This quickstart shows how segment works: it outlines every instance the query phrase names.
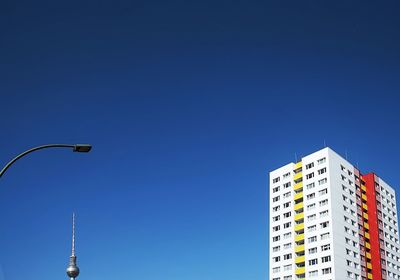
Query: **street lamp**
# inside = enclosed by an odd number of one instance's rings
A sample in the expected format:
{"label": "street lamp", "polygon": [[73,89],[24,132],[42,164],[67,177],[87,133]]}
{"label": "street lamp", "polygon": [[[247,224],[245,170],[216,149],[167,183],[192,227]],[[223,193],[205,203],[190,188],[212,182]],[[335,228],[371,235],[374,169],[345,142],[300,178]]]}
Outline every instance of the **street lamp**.
{"label": "street lamp", "polygon": [[32,152],[43,149],[48,148],[72,148],[74,153],[75,152],[82,152],[86,153],[90,151],[92,147],[90,144],[47,144],[49,145],[44,145],[33,148],[26,151],[20,154],[13,159],[5,165],[3,169],[0,172],[0,178],[1,178],[7,169],[16,161],[22,157]]}

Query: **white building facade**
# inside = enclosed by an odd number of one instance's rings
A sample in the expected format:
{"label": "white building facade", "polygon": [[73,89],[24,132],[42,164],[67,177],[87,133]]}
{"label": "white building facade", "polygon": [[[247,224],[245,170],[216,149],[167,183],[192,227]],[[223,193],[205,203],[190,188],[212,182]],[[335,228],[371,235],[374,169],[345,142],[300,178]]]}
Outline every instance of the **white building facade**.
{"label": "white building facade", "polygon": [[269,226],[270,248],[270,280],[316,279],[320,280],[371,279],[377,280],[400,279],[400,251],[395,191],[374,173],[363,175],[351,164],[328,147],[319,151],[304,157],[298,162],[289,164],[270,172],[270,207]]}

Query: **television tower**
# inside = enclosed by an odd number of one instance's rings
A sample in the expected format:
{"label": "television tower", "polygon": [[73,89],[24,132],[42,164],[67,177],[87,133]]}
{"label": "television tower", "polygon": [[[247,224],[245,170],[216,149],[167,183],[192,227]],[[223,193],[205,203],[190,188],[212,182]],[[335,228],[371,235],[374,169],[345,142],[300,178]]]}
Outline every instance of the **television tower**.
{"label": "television tower", "polygon": [[70,258],[69,264],[66,270],[66,272],[70,280],[75,280],[78,276],[80,271],[76,263],[77,256],[76,258],[75,253],[75,213],[73,213],[72,220],[72,252]]}

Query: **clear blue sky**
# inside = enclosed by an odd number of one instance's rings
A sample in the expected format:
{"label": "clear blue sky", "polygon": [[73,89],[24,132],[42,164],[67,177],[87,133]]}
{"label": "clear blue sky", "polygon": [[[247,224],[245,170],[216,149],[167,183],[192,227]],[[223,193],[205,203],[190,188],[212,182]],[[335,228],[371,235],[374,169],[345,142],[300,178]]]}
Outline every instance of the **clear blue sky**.
{"label": "clear blue sky", "polygon": [[72,212],[77,211],[77,251],[82,280],[125,279],[157,280],[264,280],[268,278],[268,201],[267,192],[269,171],[293,160],[295,152],[299,157],[322,148],[324,141],[341,155],[348,151],[349,160],[358,164],[363,171],[375,171],[396,188],[400,185],[399,162],[400,19],[398,2],[335,1],[331,4],[311,1],[215,1],[148,1],[0,1],[0,118],[0,162],[5,163],[19,152],[36,145],[57,142],[90,142],[95,146],[91,154],[74,154],[66,150],[44,150],[31,155],[16,163],[0,181],[0,280],[38,279],[47,280],[66,279],[65,270],[70,252],[70,221]]}

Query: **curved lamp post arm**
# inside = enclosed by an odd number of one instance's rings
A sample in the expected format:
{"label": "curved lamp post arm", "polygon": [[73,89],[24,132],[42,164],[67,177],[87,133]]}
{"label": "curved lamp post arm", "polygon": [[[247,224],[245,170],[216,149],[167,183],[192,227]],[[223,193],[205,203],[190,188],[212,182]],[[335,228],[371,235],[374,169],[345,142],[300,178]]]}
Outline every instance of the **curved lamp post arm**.
{"label": "curved lamp post arm", "polygon": [[3,169],[0,172],[0,179],[2,176],[9,167],[15,162],[22,157],[32,152],[43,149],[48,148],[72,148],[74,152],[88,152],[91,150],[92,146],[88,144],[47,144],[49,145],[44,145],[33,148],[30,149],[20,154],[13,159],[5,165]]}

